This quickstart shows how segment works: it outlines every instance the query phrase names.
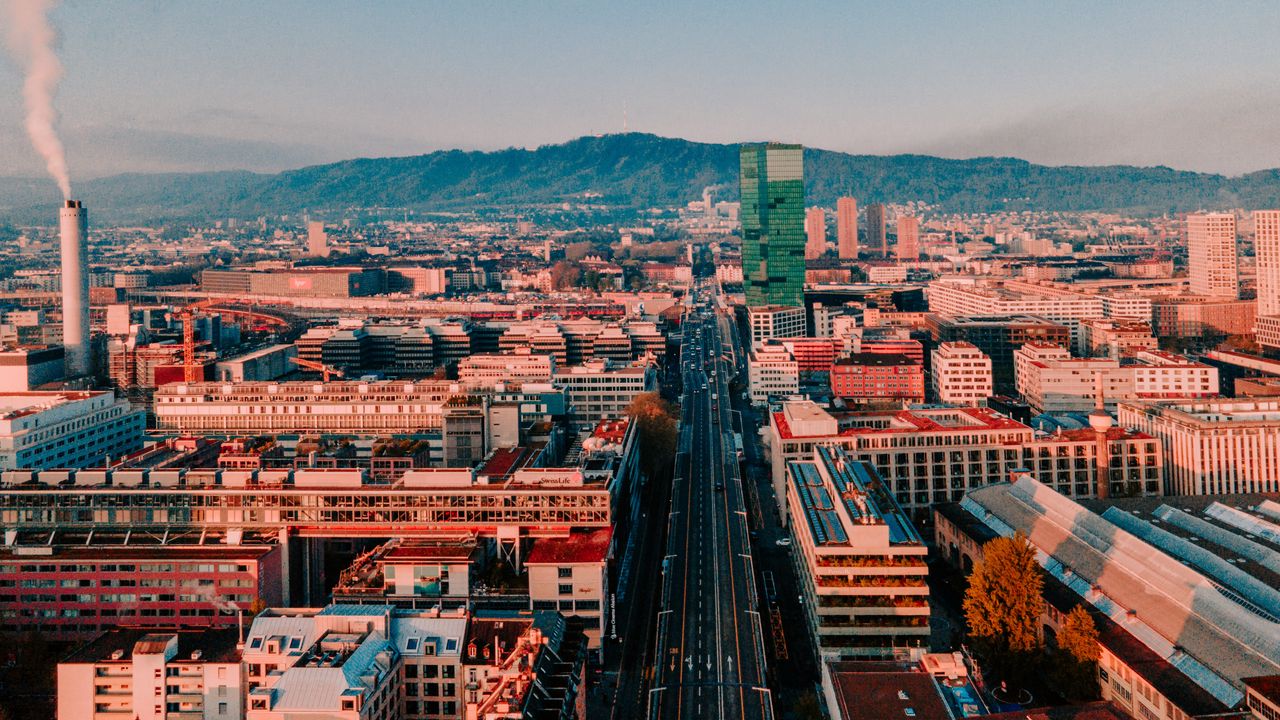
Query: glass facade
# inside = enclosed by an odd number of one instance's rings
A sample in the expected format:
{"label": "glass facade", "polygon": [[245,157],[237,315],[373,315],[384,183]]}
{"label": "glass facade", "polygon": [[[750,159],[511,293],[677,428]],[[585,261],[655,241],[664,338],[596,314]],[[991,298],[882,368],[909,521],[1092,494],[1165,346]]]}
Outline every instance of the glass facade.
{"label": "glass facade", "polygon": [[770,144],[741,145],[740,152],[741,218],[743,238],[742,260],[744,288],[748,307],[781,306],[803,307],[803,289],[805,274],[805,250],[803,162],[803,150],[801,145]]}

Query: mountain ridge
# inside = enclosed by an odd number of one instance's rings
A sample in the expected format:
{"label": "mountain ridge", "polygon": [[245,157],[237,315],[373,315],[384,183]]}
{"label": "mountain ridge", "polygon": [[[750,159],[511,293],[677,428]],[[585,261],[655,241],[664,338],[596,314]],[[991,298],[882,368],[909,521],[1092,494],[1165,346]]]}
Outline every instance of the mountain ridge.
{"label": "mountain ridge", "polygon": [[[310,209],[321,214],[359,207],[409,208],[420,211],[461,211],[494,207],[537,207],[591,198],[621,211],[682,204],[699,197],[704,186],[724,187],[720,199],[737,199],[737,144],[704,143],[640,133],[581,137],[532,149],[510,148],[492,151],[443,150],[412,156],[352,159],[272,173],[237,171],[116,175],[77,183],[76,191],[99,219],[117,222],[291,214]],[[1273,207],[1280,204],[1280,168],[1233,176],[1177,170],[1163,166],[1047,166],[1008,156],[953,159],[918,154],[858,155],[806,147],[805,152],[806,197],[814,205],[832,206],[837,196],[850,193],[861,203],[923,201],[948,211],[983,212],[1006,210],[1119,211],[1153,214],[1217,207]],[[0,221],[39,222],[59,200],[52,183],[29,178],[0,178]]]}

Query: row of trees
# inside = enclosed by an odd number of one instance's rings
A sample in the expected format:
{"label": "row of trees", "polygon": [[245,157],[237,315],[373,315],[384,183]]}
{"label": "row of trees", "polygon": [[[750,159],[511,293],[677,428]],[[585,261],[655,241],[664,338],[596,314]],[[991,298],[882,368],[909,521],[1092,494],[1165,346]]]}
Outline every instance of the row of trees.
{"label": "row of trees", "polygon": [[1084,604],[1075,606],[1066,617],[1051,644],[1047,647],[1040,631],[1040,619],[1046,606],[1043,597],[1044,574],[1035,557],[1035,551],[1022,533],[994,539],[983,547],[983,559],[975,566],[962,604],[971,642],[994,680],[1006,682],[1016,688],[1025,687],[1035,679],[1049,680],[1054,688],[1068,700],[1089,700],[1098,697],[1097,664],[1099,656],[1098,632],[1091,615]]}

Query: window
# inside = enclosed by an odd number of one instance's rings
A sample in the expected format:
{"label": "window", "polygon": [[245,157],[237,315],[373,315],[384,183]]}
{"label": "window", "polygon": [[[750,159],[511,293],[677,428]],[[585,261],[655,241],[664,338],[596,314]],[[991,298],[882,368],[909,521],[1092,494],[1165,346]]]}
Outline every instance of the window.
{"label": "window", "polygon": [[573,573],[572,568],[560,567],[562,568],[558,568],[558,577],[561,579],[568,579],[572,578]]}
{"label": "window", "polygon": [[558,591],[560,595],[571,595],[573,591],[573,587],[572,584],[558,584]]}

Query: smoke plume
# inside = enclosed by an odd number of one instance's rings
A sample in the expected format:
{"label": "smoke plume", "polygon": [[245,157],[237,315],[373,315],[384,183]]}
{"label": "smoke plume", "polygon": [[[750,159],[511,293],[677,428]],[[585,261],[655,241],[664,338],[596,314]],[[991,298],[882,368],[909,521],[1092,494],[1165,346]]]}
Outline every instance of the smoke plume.
{"label": "smoke plume", "polygon": [[70,198],[71,192],[64,148],[55,128],[56,114],[53,101],[63,70],[55,49],[56,34],[49,20],[49,14],[58,0],[0,0],[7,27],[7,43],[11,53],[25,73],[23,92],[26,109],[26,129],[35,148],[44,157],[48,171],[58,184],[65,198]]}

